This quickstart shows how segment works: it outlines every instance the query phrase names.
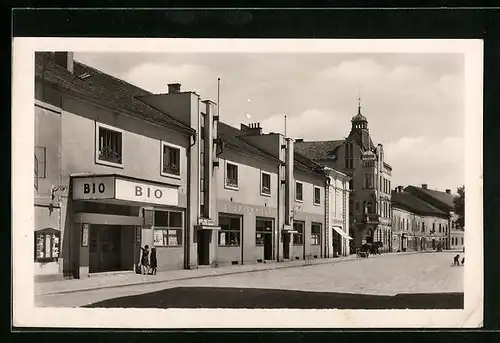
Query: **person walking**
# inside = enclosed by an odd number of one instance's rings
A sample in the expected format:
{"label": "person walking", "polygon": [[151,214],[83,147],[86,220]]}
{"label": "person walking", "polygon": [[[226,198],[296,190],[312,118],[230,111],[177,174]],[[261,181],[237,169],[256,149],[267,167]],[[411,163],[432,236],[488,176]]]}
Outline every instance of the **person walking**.
{"label": "person walking", "polygon": [[151,250],[150,261],[150,275],[156,275],[157,267],[157,261],[156,248],[153,247]]}
{"label": "person walking", "polygon": [[141,265],[142,274],[146,275],[147,274],[149,273],[149,246],[147,245],[143,248],[139,246],[141,249],[142,250]]}

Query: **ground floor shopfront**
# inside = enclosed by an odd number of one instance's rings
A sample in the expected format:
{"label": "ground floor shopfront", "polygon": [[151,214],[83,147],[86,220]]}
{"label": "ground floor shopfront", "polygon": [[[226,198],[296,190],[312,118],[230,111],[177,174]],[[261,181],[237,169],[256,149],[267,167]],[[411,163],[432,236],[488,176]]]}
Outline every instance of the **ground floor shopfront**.
{"label": "ground floor shopfront", "polygon": [[182,269],[184,264],[184,249],[183,238],[185,231],[185,208],[178,206],[178,189],[173,186],[117,176],[107,176],[79,177],[72,180],[72,195],[70,217],[65,230],[72,230],[68,236],[72,242],[71,250],[72,274],[81,279],[93,274],[115,272],[137,272],[142,253],[141,247],[148,246],[150,252],[155,247],[159,270]]}
{"label": "ground floor shopfront", "polygon": [[34,210],[34,275],[36,279],[50,279],[61,275],[62,271],[61,249],[62,245],[61,225],[61,211],[59,207],[55,207],[48,201],[35,203]]}

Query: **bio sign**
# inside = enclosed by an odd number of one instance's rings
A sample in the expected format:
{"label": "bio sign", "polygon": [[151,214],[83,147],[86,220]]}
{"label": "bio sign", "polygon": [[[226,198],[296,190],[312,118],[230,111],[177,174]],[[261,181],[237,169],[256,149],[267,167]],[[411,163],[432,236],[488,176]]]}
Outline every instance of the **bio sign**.
{"label": "bio sign", "polygon": [[112,176],[108,177],[76,178],[73,181],[73,198],[76,200],[88,200],[111,199],[122,200],[145,203],[178,206],[178,189],[175,187],[171,187],[149,183],[134,181],[122,178]]}

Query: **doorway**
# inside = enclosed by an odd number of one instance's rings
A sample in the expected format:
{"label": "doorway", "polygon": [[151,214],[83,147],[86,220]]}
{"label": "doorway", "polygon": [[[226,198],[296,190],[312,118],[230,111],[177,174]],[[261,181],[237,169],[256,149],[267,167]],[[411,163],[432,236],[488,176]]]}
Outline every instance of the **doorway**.
{"label": "doorway", "polygon": [[89,236],[89,273],[95,273],[117,271],[121,270],[121,243],[122,233],[121,226],[99,225],[90,225]]}
{"label": "doorway", "polygon": [[197,232],[198,240],[197,244],[198,256],[198,265],[209,265],[210,263],[210,244],[211,240],[212,232],[211,230],[200,230]]}
{"label": "doorway", "polygon": [[257,248],[262,249],[258,254],[263,254],[258,258],[261,258],[268,261],[273,260],[273,219],[257,218],[256,221],[256,244]]}
{"label": "doorway", "polygon": [[282,232],[283,250],[283,259],[290,259],[290,247],[291,235],[290,233],[285,231],[286,232]]}

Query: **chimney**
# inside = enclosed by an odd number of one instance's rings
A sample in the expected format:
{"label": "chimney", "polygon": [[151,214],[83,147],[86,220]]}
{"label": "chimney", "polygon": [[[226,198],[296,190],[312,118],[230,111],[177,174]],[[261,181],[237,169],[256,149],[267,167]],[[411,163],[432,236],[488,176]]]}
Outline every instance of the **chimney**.
{"label": "chimney", "polygon": [[446,189],[445,191],[447,194],[451,194],[451,190],[450,189]]}
{"label": "chimney", "polygon": [[426,184],[422,184],[422,188],[425,189],[429,188],[428,187],[428,185]]}
{"label": "chimney", "polygon": [[168,92],[169,94],[176,93],[180,93],[181,91],[181,84],[179,83],[171,83],[169,84],[168,85]]}
{"label": "chimney", "polygon": [[244,124],[241,124],[241,131],[245,132],[248,135],[262,135],[262,129],[260,125],[260,123],[250,123],[248,126]]}
{"label": "chimney", "polygon": [[71,73],[73,73],[74,69],[73,65],[74,63],[73,56],[73,52],[55,52],[55,63],[60,66],[66,69]]}
{"label": "chimney", "polygon": [[398,186],[397,189],[398,193],[403,193],[403,188],[405,187],[401,186]]}

